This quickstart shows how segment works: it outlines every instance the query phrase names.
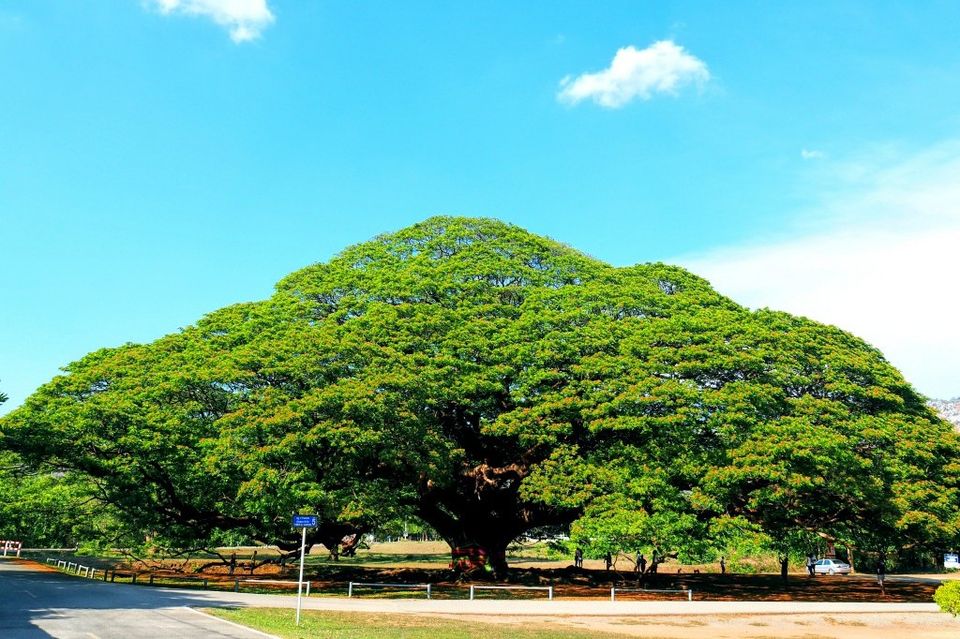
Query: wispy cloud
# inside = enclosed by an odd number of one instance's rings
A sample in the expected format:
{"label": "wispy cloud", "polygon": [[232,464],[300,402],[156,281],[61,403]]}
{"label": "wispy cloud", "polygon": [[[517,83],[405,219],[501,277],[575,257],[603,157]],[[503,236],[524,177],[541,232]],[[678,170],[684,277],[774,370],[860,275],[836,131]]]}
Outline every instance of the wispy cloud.
{"label": "wispy cloud", "polygon": [[825,157],[825,153],[819,150],[815,150],[803,148],[800,153],[802,159],[807,160],[822,159]]}
{"label": "wispy cloud", "polygon": [[151,0],[151,4],[165,15],[177,14],[207,18],[227,29],[232,40],[237,43],[247,42],[259,38],[263,30],[274,22],[275,18],[267,4],[267,0]]}
{"label": "wispy cloud", "polygon": [[798,212],[794,235],[766,242],[720,249],[707,254],[675,260],[711,280],[718,290],[751,307],[769,307],[793,312],[849,330],[879,347],[920,391],[937,398],[960,395],[960,332],[956,327],[960,311],[960,297],[956,293],[960,277],[960,174],[960,142],[949,142],[920,153],[906,154],[878,147],[869,156],[842,162],[826,161],[822,176],[809,185],[820,193],[816,207]]}
{"label": "wispy cloud", "polygon": [[567,76],[561,80],[557,98],[562,102],[573,104],[589,99],[606,108],[620,108],[635,99],[647,100],[656,94],[677,94],[681,88],[690,85],[703,86],[711,77],[706,64],[670,40],[656,42],[645,49],[639,50],[631,45],[618,50],[609,67],[599,72],[582,74],[576,77]]}

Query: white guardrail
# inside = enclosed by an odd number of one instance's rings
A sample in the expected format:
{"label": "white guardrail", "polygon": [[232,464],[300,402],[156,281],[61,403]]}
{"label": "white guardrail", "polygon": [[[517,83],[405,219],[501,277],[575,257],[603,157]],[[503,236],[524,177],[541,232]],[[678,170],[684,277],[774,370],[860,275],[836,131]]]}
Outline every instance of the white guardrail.
{"label": "white guardrail", "polygon": [[632,592],[641,593],[651,593],[655,592],[668,593],[686,593],[688,601],[692,601],[693,592],[692,589],[648,589],[626,588],[620,588],[612,587],[610,593],[610,602],[616,601],[616,592],[624,592],[628,593]]}
{"label": "white guardrail", "polygon": [[[431,584],[378,583],[350,581],[348,585],[348,598],[353,596],[355,588],[379,588],[420,589],[425,590],[427,600],[431,598],[432,590]],[[475,600],[475,594],[477,590],[539,590],[546,591],[548,600],[554,600],[554,586],[487,585],[469,585],[469,600]],[[99,569],[74,562],[53,558],[47,558],[46,563],[60,569],[88,578],[95,579]],[[616,601],[616,593],[685,593],[689,602],[693,600],[693,589],[651,589],[621,588],[611,587],[610,592],[610,602]],[[239,583],[280,585],[284,584],[295,585],[299,582],[261,579],[250,579],[246,580],[236,579],[234,585],[234,590],[239,591]],[[310,592],[310,582],[305,580],[308,597]],[[105,581],[109,571],[102,570]],[[149,582],[153,584],[153,574]],[[207,580],[203,580],[205,588]]]}
{"label": "white guardrail", "polygon": [[47,558],[46,563],[54,566],[58,569],[62,569],[67,572],[72,572],[78,575],[89,578],[94,579],[99,569],[74,562],[68,562],[64,560],[60,560],[53,558]]}
{"label": "white guardrail", "polygon": [[22,542],[9,540],[0,540],[0,546],[2,546],[2,556],[7,557],[9,552],[16,552],[15,557],[20,557],[22,546]]}
{"label": "white guardrail", "polygon": [[[97,576],[98,571],[102,573],[104,581],[112,581],[117,575],[117,571],[113,571],[112,576],[110,570],[87,566],[74,562],[53,558],[46,558],[46,563],[64,571],[93,579]],[[297,586],[299,582],[286,580],[254,579],[234,579],[234,592],[239,592],[239,587],[241,583],[257,585],[282,585]],[[132,578],[132,583],[136,584],[138,575],[136,572],[124,573]],[[209,585],[208,579],[196,580],[205,590]],[[305,595],[310,596],[311,586],[310,581],[304,581],[306,589]],[[151,573],[149,577],[149,585],[154,585],[155,576]],[[378,584],[363,584],[367,585],[380,585]]]}

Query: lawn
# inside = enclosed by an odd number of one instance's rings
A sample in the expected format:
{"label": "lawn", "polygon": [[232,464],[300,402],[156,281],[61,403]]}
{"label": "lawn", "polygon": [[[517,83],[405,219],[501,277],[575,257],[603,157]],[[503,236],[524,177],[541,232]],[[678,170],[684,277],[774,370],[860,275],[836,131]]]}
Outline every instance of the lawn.
{"label": "lawn", "polygon": [[488,639],[506,638],[515,639],[614,639],[625,636],[603,632],[578,631],[543,622],[527,624],[522,627],[514,624],[504,627],[492,623],[466,622],[441,618],[399,614],[391,615],[318,611],[302,611],[301,626],[294,626],[295,612],[290,609],[269,608],[217,609],[205,610],[212,615],[287,639],[473,639],[477,637]]}

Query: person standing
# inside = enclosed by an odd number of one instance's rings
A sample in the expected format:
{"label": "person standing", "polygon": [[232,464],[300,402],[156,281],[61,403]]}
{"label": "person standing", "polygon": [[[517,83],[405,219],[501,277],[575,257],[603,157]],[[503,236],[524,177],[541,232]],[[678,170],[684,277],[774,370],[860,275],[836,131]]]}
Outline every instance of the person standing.
{"label": "person standing", "polygon": [[815,564],[815,560],[814,555],[808,553],[806,564],[809,576],[815,576],[814,566]]}
{"label": "person standing", "polygon": [[605,568],[608,572],[611,568],[613,563],[612,556],[610,552],[607,552],[605,556]]}
{"label": "person standing", "polygon": [[575,551],[575,557],[574,555],[575,565],[576,568],[583,568],[583,553],[582,549],[578,546]]}
{"label": "person standing", "polygon": [[642,575],[646,572],[647,561],[643,554],[639,554],[637,561],[638,572]]}
{"label": "person standing", "polygon": [[881,593],[885,595],[885,580],[886,568],[884,559],[881,557],[877,565],[877,582],[881,589]]}
{"label": "person standing", "polygon": [[726,567],[725,558],[723,555],[720,560],[721,575],[726,573]]}

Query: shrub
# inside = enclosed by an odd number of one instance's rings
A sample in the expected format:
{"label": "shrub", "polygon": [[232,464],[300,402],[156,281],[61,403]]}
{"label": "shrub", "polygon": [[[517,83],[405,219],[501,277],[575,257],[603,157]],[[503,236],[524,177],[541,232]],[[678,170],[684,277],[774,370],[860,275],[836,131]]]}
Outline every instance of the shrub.
{"label": "shrub", "polygon": [[948,612],[955,616],[960,615],[960,581],[952,581],[952,582],[944,584],[937,589],[934,595],[934,600],[944,612]]}

